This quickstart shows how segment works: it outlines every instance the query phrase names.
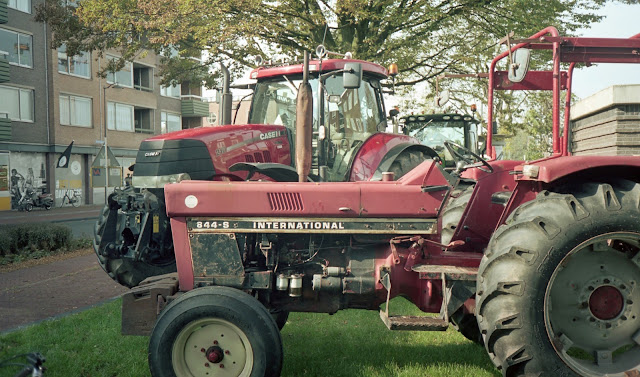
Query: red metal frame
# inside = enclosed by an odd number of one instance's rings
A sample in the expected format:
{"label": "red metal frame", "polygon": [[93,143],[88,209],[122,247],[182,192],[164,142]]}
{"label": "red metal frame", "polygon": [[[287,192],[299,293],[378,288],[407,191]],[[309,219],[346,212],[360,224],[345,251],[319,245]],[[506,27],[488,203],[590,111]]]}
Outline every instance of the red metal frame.
{"label": "red metal frame", "polygon": [[[571,90],[571,78],[576,63],[640,63],[640,33],[627,39],[617,38],[594,38],[560,37],[555,27],[548,27],[531,36],[526,40],[513,46],[493,59],[489,71],[489,81],[487,127],[487,154],[493,159],[497,158],[492,142],[493,106],[494,90],[549,90],[549,86],[553,92],[553,129],[552,133],[553,145],[553,156],[569,156],[567,136],[561,138],[560,133],[559,111],[560,107],[560,91],[567,88],[565,122],[565,130],[568,131]],[[553,67],[551,74],[534,71],[529,72],[524,81],[518,84],[505,84],[504,72],[496,71],[496,65],[511,53],[521,48],[552,50],[553,56],[552,61]],[[561,72],[559,63],[570,63],[568,73]],[[527,77],[533,74],[533,78]]]}

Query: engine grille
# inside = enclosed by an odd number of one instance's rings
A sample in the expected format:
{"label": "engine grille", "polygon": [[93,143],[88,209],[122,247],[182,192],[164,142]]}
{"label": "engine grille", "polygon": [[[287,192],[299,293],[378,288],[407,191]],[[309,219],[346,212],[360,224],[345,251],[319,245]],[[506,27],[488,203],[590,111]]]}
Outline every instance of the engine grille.
{"label": "engine grille", "polygon": [[268,193],[268,198],[272,211],[303,211],[304,208],[300,193]]}

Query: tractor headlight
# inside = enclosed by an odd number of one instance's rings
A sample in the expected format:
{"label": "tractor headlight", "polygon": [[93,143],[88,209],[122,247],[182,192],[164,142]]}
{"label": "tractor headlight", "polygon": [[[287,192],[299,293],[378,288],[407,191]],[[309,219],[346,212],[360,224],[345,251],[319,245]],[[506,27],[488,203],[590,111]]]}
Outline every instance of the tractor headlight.
{"label": "tractor headlight", "polygon": [[539,166],[535,165],[524,165],[523,170],[523,175],[530,178],[537,178],[539,174]]}

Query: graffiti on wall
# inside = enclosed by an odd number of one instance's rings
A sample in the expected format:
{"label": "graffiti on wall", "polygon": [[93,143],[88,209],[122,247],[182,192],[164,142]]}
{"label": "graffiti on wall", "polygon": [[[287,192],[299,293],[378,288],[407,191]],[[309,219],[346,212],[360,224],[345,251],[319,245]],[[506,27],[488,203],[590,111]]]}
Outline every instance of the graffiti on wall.
{"label": "graffiti on wall", "polygon": [[10,172],[9,181],[11,201],[11,207],[14,209],[18,207],[17,204],[23,198],[27,192],[32,190],[36,192],[46,192],[46,177],[45,158],[44,154],[40,153],[12,152],[9,156],[9,160]]}

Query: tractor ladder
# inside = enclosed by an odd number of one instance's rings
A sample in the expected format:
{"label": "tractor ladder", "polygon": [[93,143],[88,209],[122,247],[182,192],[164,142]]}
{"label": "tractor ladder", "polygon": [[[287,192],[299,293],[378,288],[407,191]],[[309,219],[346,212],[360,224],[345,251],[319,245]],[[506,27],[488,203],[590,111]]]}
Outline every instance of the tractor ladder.
{"label": "tractor ladder", "polygon": [[473,267],[464,267],[444,265],[415,265],[411,269],[419,274],[419,279],[428,280],[440,279],[442,283],[443,300],[439,317],[423,316],[389,316],[389,304],[391,288],[391,280],[389,271],[383,271],[380,281],[387,291],[387,297],[385,309],[380,311],[380,317],[389,330],[418,331],[446,331],[449,325],[450,314],[458,310],[475,291],[475,285],[478,269]]}

